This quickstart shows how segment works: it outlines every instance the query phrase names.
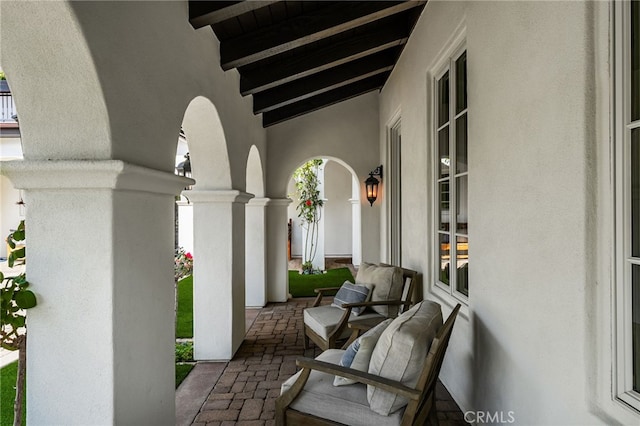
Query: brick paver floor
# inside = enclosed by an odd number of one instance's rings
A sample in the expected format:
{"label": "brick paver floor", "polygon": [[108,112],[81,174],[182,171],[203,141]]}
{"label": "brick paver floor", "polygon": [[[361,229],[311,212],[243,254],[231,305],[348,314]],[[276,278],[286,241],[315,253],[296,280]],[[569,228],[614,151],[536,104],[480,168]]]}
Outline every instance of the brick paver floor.
{"label": "brick paver floor", "polygon": [[[261,310],[247,333],[244,341],[234,358],[225,365],[217,362],[218,372],[204,373],[210,377],[210,392],[191,424],[200,426],[253,425],[267,426],[275,424],[275,399],[279,396],[281,383],[296,372],[295,359],[300,356],[315,357],[321,352],[315,347],[304,351],[303,346],[303,329],[302,310],[314,303],[312,298],[300,298],[284,303],[270,304]],[[439,382],[435,396],[441,426],[466,425],[461,412],[444,387]],[[216,367],[212,365],[210,371],[215,371]]]}

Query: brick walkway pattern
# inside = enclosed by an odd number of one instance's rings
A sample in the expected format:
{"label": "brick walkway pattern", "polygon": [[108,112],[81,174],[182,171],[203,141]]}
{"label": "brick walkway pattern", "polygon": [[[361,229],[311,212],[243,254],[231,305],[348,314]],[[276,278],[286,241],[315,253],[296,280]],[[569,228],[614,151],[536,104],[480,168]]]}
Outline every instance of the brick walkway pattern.
{"label": "brick walkway pattern", "polygon": [[[295,361],[299,356],[316,357],[321,351],[314,346],[306,351],[303,348],[303,326],[302,313],[303,309],[312,305],[313,298],[300,298],[284,303],[270,304],[261,310],[247,334],[243,343],[232,361],[228,362],[194,420],[193,426],[225,426],[229,425],[250,426],[268,426],[275,425],[275,399],[279,396],[281,383],[297,372]],[[466,425],[461,412],[444,387],[439,382],[436,394],[438,414],[441,426]]]}

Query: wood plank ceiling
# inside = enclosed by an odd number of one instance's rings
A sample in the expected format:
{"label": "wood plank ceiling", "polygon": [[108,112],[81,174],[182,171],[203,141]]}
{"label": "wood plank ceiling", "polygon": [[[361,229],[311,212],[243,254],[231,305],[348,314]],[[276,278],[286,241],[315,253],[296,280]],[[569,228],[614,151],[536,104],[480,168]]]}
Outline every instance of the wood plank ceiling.
{"label": "wood plank ceiling", "polygon": [[383,87],[393,68],[424,6],[426,1],[207,1],[189,0],[189,16],[191,25],[196,29],[210,26],[220,42],[221,67],[225,70],[236,68],[240,75],[240,92],[243,96],[252,95],[254,114],[262,114],[264,128],[269,126]]}

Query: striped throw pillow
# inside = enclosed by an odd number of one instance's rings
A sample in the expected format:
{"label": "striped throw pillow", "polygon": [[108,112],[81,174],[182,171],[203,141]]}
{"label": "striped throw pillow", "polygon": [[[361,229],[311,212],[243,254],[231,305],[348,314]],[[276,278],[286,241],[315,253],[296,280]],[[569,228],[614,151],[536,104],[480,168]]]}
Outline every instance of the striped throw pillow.
{"label": "striped throw pillow", "polygon": [[[335,296],[332,305],[342,309],[342,304],[359,303],[363,302],[367,299],[370,290],[366,286],[353,284],[346,280]],[[352,309],[352,313],[357,316],[360,315],[365,308],[363,307],[357,307]]]}

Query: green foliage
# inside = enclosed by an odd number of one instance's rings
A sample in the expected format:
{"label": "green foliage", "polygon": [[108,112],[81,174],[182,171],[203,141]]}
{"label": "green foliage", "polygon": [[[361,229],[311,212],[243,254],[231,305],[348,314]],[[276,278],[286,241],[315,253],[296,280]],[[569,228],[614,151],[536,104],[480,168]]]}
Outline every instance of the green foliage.
{"label": "green foliage", "polygon": [[318,222],[320,218],[319,213],[319,207],[323,207],[323,201],[320,197],[318,174],[318,168],[323,164],[323,159],[315,159],[307,162],[300,167],[294,172],[293,177],[295,182],[296,192],[296,196],[298,199],[297,211],[299,216],[303,222],[310,223]]}
{"label": "green foliage", "polygon": [[312,271],[313,267],[312,262],[315,257],[317,249],[318,229],[318,223],[321,217],[321,208],[324,202],[320,197],[318,173],[320,167],[323,163],[323,159],[314,159],[305,163],[294,172],[293,177],[295,182],[296,194],[298,201],[297,209],[298,215],[302,221],[302,226],[307,229],[306,238],[306,242],[304,246],[303,261],[303,271]]}
{"label": "green foliage", "polygon": [[4,72],[2,71],[0,71],[0,80],[6,80],[6,77]]}
{"label": "green foliage", "polygon": [[191,275],[178,282],[177,287],[176,327],[176,338],[193,338],[193,279]]}
{"label": "green foliage", "polygon": [[[3,284],[0,289],[0,317],[2,325],[0,332],[0,346],[5,349],[10,350],[19,350],[23,340],[22,336],[26,333],[24,328],[26,324],[26,315],[23,309],[29,309],[37,305],[36,295],[29,288],[29,284],[24,273],[14,277],[6,277],[0,272],[0,280]],[[9,234],[7,238],[7,243],[13,250],[8,258],[8,263],[10,267],[25,264],[26,249],[23,247],[15,249],[26,239],[24,221],[21,221],[17,230]]]}
{"label": "green foliage", "polygon": [[193,361],[193,342],[180,342],[176,343],[175,352],[176,362],[186,362]]}
{"label": "green foliage", "polygon": [[191,253],[187,252],[181,247],[176,249],[174,260],[174,278],[176,282],[181,279],[187,276],[192,274],[193,270],[193,257]]}

